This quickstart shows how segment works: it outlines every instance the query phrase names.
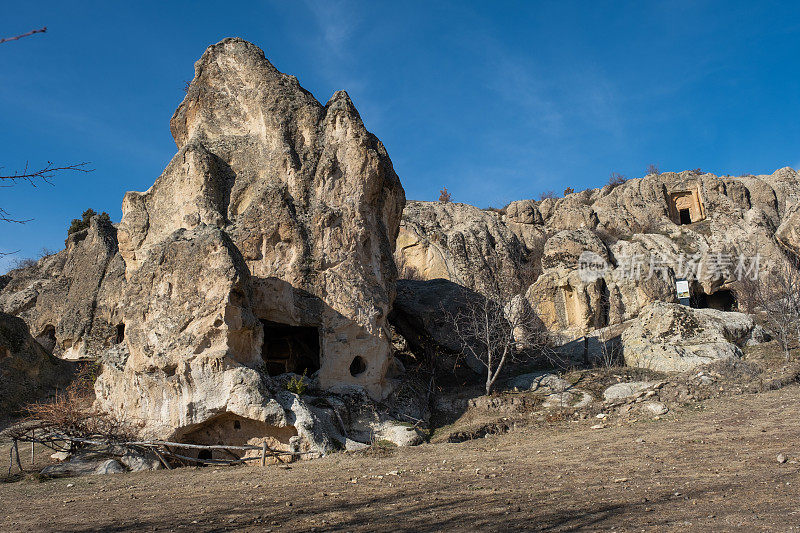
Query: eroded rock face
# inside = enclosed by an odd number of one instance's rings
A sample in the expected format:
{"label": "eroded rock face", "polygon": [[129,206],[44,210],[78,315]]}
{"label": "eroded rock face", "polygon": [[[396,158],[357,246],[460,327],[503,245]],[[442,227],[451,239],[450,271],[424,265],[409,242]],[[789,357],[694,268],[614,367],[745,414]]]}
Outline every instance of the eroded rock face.
{"label": "eroded rock face", "polygon": [[65,386],[71,377],[72,369],[69,364],[56,358],[46,351],[30,334],[27,326],[22,319],[0,312],[0,418],[7,416],[26,404],[39,399],[56,388]]}
{"label": "eroded rock face", "polygon": [[89,228],[69,236],[64,250],[42,258],[34,264],[9,272],[0,291],[0,310],[24,319],[33,335],[45,349],[64,359],[80,359],[93,358],[120,341],[125,332],[119,327],[122,323],[121,300],[125,283],[124,276],[125,265],[117,250],[117,229],[98,217],[93,217]]}
{"label": "eroded rock face", "polygon": [[195,66],[195,77],[170,124],[179,151],[149,191],[126,193],[118,236],[127,281],[123,301],[125,332],[124,349],[110,352],[95,389],[100,407],[143,422],[147,433],[167,437],[208,440],[239,423],[244,440],[272,434],[284,446],[293,435],[305,438],[306,446],[324,453],[334,446],[319,439],[319,416],[265,376],[289,371],[308,374],[322,391],[351,386],[363,387],[374,400],[387,396],[393,385],[386,377],[393,353],[385,321],[394,299],[396,271],[392,256],[405,197],[383,144],[366,130],[348,95],[340,90],[323,106],[293,78],[276,70],[258,47],[239,39],[227,39],[208,48]]}
{"label": "eroded rock face", "polygon": [[[624,323],[637,317],[643,308],[654,301],[676,302],[675,278],[686,277],[692,281],[692,293],[723,309],[735,309],[738,256],[759,256],[762,265],[781,256],[783,245],[800,251],[796,228],[800,210],[800,185],[796,171],[786,167],[770,175],[733,177],[693,172],[653,174],[616,185],[574,193],[558,199],[513,201],[502,214],[455,204],[411,202],[404,213],[396,255],[400,266],[413,266],[406,274],[418,279],[443,278],[489,296],[487,289],[511,279],[537,310],[544,325],[568,342],[607,326]],[[583,252],[590,252],[605,266],[596,276],[582,276],[579,268]],[[689,262],[712,266],[720,254],[735,261],[722,272],[707,268],[686,272]]]}
{"label": "eroded rock face", "polygon": [[536,241],[543,245],[544,235],[527,234],[527,242],[506,225],[498,213],[483,210],[467,204],[411,201],[405,208],[398,238],[395,256],[400,269],[408,276],[420,280],[445,279],[483,294],[498,292],[498,287],[515,289],[519,292],[528,286],[538,276],[539,258],[535,256]]}
{"label": "eroded rock face", "polygon": [[720,311],[712,309],[694,309],[678,304],[655,302],[646,307],[635,321],[622,335],[623,356],[627,365],[660,371],[675,372],[690,370],[694,367],[721,359],[739,358],[742,354],[740,347],[749,342],[759,342],[764,340],[763,333],[751,316],[741,313]]}

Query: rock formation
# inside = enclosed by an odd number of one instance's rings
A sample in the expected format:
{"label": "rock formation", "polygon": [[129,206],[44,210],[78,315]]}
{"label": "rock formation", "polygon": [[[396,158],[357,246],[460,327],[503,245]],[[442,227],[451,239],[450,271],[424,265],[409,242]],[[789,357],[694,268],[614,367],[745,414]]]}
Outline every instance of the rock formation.
{"label": "rock formation", "polygon": [[740,347],[746,344],[764,342],[765,334],[749,315],[733,312],[724,312],[712,309],[695,309],[675,303],[654,302],[643,309],[641,314],[621,336],[625,363],[629,366],[639,367],[668,372],[676,372],[690,370],[696,366],[718,360],[739,358],[742,354]]}
{"label": "rock formation", "polygon": [[[621,336],[628,364],[675,371],[718,357],[737,357],[740,344],[761,338],[751,320],[736,310],[740,254],[767,262],[790,251],[800,254],[800,185],[796,171],[785,167],[771,175],[734,177],[690,172],[654,174],[556,199],[514,201],[501,211],[445,202],[405,202],[404,191],[381,142],[367,131],[347,94],[339,91],[323,106],[292,77],[275,70],[258,47],[239,39],[227,39],[208,48],[195,66],[195,76],[169,125],[179,151],[148,191],[125,194],[122,222],[116,227],[96,216],[89,228],[68,237],[65,250],[0,277],[0,310],[24,319],[38,343],[23,343],[37,361],[50,351],[62,358],[99,358],[103,370],[95,385],[99,408],[142,425],[145,435],[204,443],[270,442],[275,446],[322,453],[376,437],[412,444],[420,438],[374,406],[394,393],[403,365],[394,357],[388,320],[410,345],[432,355],[459,349],[441,312],[475,298],[514,297],[512,309],[533,309],[569,355],[606,345],[599,331]],[[688,278],[696,305],[718,309],[692,310],[675,304],[678,278]],[[307,397],[288,391],[289,373],[304,374],[311,387]],[[429,406],[409,401],[420,419]],[[398,267],[403,277],[395,302]]]}
{"label": "rock formation", "polygon": [[30,334],[27,326],[22,319],[0,312],[0,420],[26,404],[39,399],[56,388],[64,386],[70,379],[72,370],[69,364],[56,358],[46,351]]}
{"label": "rock formation", "polygon": [[288,392],[280,394],[262,376],[287,372],[306,373],[323,390],[352,385],[362,387],[375,399],[386,397],[392,386],[386,376],[393,359],[385,322],[394,298],[395,268],[392,257],[405,195],[382,143],[367,131],[347,94],[339,91],[323,106],[292,77],[275,70],[258,47],[239,39],[227,39],[208,48],[195,66],[195,76],[170,125],[179,151],[148,192],[126,194],[118,234],[127,282],[122,305],[126,350],[105,368],[97,383],[98,402],[105,409],[144,421],[152,434],[174,434],[195,440],[212,439],[225,427],[238,425],[250,437],[271,434],[284,443],[298,431]]}
{"label": "rock formation", "polygon": [[[278,447],[300,438],[300,448],[324,453],[347,443],[350,433],[369,439],[400,433],[384,413],[342,417],[336,410],[354,400],[366,404],[386,398],[394,388],[395,363],[386,321],[394,299],[396,275],[393,252],[406,197],[382,142],[366,130],[348,95],[340,90],[323,106],[292,77],[275,70],[258,47],[239,39],[227,39],[208,48],[195,66],[195,76],[169,125],[179,151],[148,192],[128,192],[123,201],[123,218],[117,228],[93,218],[90,229],[69,238],[66,250],[5,276],[0,287],[0,308],[27,320],[40,342],[64,357],[99,357],[103,370],[95,385],[99,408],[142,426],[144,435],[200,442],[240,442],[267,437]],[[307,399],[288,391],[284,373],[305,374],[311,390]],[[322,391],[339,392],[345,396],[313,400],[324,407],[306,403]],[[410,443],[418,437],[414,431],[400,439]]]}
{"label": "rock formation", "polygon": [[120,307],[120,301],[124,283],[124,263],[117,249],[117,231],[111,223],[103,221],[100,217],[93,217],[88,228],[68,236],[65,249],[55,254],[44,257],[34,264],[10,272],[0,284],[0,310],[24,319],[34,336],[45,349],[64,359],[78,359],[93,358],[122,340],[124,333]]}
{"label": "rock formation", "polygon": [[[770,175],[733,177],[691,172],[653,174],[606,187],[569,194],[565,198],[514,201],[503,210],[483,211],[460,204],[411,202],[404,213],[396,255],[403,274],[420,281],[442,278],[488,295],[486,288],[512,281],[523,290],[547,328],[568,342],[605,326],[631,321],[652,301],[676,302],[675,278],[689,278],[693,294],[707,306],[733,311],[737,294],[737,263],[740,254],[753,259],[757,254],[762,265],[783,254],[785,246],[800,252],[800,243],[795,228],[800,206],[800,185],[796,171],[785,167]],[[584,251],[601,267],[588,277],[579,268]],[[709,265],[719,265],[722,257],[724,268],[710,269]],[[692,265],[705,265],[692,271]]]}

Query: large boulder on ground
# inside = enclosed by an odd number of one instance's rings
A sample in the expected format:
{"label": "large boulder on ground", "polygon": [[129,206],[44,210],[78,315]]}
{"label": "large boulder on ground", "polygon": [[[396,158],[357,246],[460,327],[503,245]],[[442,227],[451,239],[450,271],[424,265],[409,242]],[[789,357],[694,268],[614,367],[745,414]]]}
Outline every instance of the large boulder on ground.
{"label": "large boulder on ground", "polygon": [[240,39],[227,39],[208,48],[195,66],[195,76],[169,125],[179,151],[149,191],[126,193],[118,236],[127,281],[122,304],[125,332],[123,346],[108,351],[96,388],[100,408],[142,422],[146,434],[201,443],[246,442],[272,437],[276,446],[287,446],[294,436],[302,437],[306,448],[323,453],[335,447],[325,434],[338,434],[335,417],[291,393],[273,377],[287,372],[304,373],[320,392],[356,386],[375,401],[387,397],[395,384],[386,376],[392,362],[392,349],[386,321],[394,300],[396,271],[392,255],[405,200],[403,189],[381,142],[367,131],[347,93],[339,91],[323,106],[292,77],[276,70],[259,48]]}
{"label": "large boulder on ground", "polygon": [[750,315],[734,312],[725,312],[712,309],[695,309],[675,303],[654,302],[645,308],[640,315],[622,335],[623,356],[627,365],[660,371],[671,372],[687,371],[699,365],[722,359],[738,358],[742,356],[741,346],[749,342],[758,342],[764,339],[763,330],[757,326]]}
{"label": "large boulder on ground", "polygon": [[65,386],[71,377],[72,371],[70,364],[56,358],[46,351],[30,334],[28,328],[22,319],[0,312],[0,419],[13,413],[25,404],[36,400],[57,388]]}

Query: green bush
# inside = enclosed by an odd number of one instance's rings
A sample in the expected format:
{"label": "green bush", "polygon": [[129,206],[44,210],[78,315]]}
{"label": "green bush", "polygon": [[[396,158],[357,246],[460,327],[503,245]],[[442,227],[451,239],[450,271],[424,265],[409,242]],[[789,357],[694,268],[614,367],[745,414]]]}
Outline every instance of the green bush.
{"label": "green bush", "polygon": [[[92,209],[90,208],[82,213],[82,219],[73,219],[68,230],[68,235],[79,232],[88,228],[92,217],[98,214]],[[110,223],[110,215],[106,212],[102,212],[99,216],[99,221]]]}
{"label": "green bush", "polygon": [[286,386],[288,391],[301,396],[307,391],[308,387],[305,381],[306,374],[307,370],[304,371],[302,376],[292,376],[288,382]]}

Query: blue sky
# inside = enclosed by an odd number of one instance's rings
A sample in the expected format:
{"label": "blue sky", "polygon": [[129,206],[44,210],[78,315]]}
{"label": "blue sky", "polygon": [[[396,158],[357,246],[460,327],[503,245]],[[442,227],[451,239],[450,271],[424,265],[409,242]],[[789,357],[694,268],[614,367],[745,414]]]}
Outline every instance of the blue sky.
{"label": "blue sky", "polygon": [[[800,8],[795,2],[429,2],[331,1],[279,2],[144,1],[136,2],[41,1],[5,2],[0,11],[0,36],[9,36],[47,25],[48,33],[0,45],[0,162],[5,174],[29,164],[92,162],[93,174],[61,174],[52,186],[0,188],[0,205],[18,217],[34,219],[25,225],[0,224],[0,251],[20,250],[16,258],[34,256],[43,248],[62,249],[68,223],[88,207],[107,212],[118,222],[125,190],[147,190],[176,151],[167,124],[205,47],[227,36],[239,36],[258,44],[277,68],[293,75],[323,103],[338,89],[348,90],[368,128],[384,142],[410,199],[433,200],[446,185],[455,200],[484,207],[537,196],[543,191],[602,186],[612,171],[637,178],[651,162],[666,171],[699,168],[720,174],[769,173],[782,166],[800,167]],[[6,270],[14,258],[0,259],[0,271]]]}

